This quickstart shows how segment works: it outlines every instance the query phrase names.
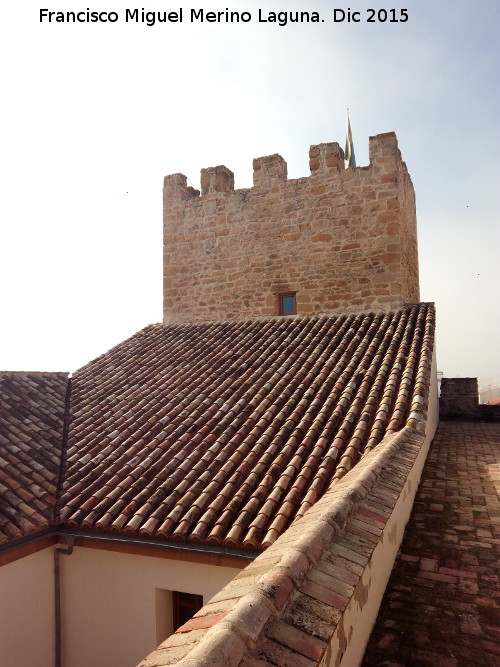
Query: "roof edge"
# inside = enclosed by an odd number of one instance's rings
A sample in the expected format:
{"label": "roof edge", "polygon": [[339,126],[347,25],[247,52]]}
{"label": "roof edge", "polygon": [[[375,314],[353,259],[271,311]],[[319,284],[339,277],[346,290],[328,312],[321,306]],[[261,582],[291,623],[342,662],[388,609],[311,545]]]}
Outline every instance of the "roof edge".
{"label": "roof edge", "polygon": [[[206,556],[227,557],[244,561],[253,561],[261,552],[212,545],[196,544],[180,542],[154,540],[137,536],[130,536],[107,533],[98,533],[90,531],[77,530],[64,526],[53,526],[36,532],[13,541],[0,545],[0,555],[10,553],[21,549],[27,545],[46,538],[57,538],[69,536],[73,537],[77,540],[91,541],[101,545],[110,544],[121,545],[129,547],[142,548],[146,547],[151,550],[196,554]],[[22,552],[19,557],[23,556]]]}

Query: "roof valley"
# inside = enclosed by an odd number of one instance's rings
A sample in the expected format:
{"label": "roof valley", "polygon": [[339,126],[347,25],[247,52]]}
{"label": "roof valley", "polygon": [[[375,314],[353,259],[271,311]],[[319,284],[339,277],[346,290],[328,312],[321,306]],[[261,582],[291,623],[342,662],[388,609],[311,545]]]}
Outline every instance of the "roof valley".
{"label": "roof valley", "polygon": [[60,456],[59,470],[52,522],[56,525],[60,522],[61,495],[66,465],[67,456],[68,438],[71,415],[71,399],[72,383],[70,375],[67,380],[64,403],[64,414],[61,441]]}

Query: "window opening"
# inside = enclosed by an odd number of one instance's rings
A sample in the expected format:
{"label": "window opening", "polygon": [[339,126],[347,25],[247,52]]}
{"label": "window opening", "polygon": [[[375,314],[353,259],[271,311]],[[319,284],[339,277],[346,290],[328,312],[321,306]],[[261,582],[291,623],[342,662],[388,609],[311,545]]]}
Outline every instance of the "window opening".
{"label": "window opening", "polygon": [[173,612],[173,628],[174,632],[192,618],[196,612],[202,608],[203,604],[203,597],[199,595],[175,591],[172,592]]}
{"label": "window opening", "polygon": [[278,295],[279,315],[291,315],[297,313],[296,302],[296,293],[286,293]]}

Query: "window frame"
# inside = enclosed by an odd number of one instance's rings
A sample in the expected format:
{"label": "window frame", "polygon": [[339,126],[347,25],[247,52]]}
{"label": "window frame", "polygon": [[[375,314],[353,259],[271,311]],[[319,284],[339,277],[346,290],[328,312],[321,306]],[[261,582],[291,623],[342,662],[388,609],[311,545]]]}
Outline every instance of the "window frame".
{"label": "window frame", "polygon": [[[278,299],[278,314],[281,316],[288,316],[297,314],[297,298],[296,300],[297,292],[284,292],[277,295]],[[293,297],[293,306],[294,304],[293,312],[284,312],[283,303],[283,299]]]}
{"label": "window frame", "polygon": [[[172,591],[172,611],[173,633],[187,621],[181,622],[181,608],[188,609],[193,609],[190,619],[203,607],[203,595],[188,593],[180,591]],[[191,601],[181,600],[181,596],[189,596],[193,599]]]}

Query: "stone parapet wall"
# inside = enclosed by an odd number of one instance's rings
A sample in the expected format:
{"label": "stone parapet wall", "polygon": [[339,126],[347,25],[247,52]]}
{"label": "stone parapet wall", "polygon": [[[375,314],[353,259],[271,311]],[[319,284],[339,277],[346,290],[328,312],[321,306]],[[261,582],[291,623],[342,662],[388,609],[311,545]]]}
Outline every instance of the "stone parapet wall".
{"label": "stone parapet wall", "polygon": [[306,667],[359,664],[408,519],[434,426],[424,434],[421,424],[414,424],[388,436],[339,482],[279,539],[238,575],[199,612],[141,663],[141,667],[158,667],[176,664],[180,667],[206,667],[220,665],[247,667],[271,667],[278,664]]}
{"label": "stone parapet wall", "polygon": [[477,409],[478,418],[483,421],[500,421],[500,405],[496,405],[480,404]]}
{"label": "stone parapet wall", "polygon": [[186,177],[179,173],[164,178],[164,323],[262,317],[277,315],[279,294],[296,293],[298,315],[379,310],[386,311],[419,301],[415,203],[413,187],[393,132],[370,138],[370,164],[366,167],[344,169],[343,151],[336,142],[312,146],[309,153],[311,176],[287,181],[287,164],[280,155],[272,155],[254,160],[254,183],[253,188],[234,190],[234,174],[224,165],[201,171],[201,192],[187,185]]}
{"label": "stone parapet wall", "polygon": [[441,382],[441,389],[439,405],[440,419],[446,419],[496,421],[500,421],[500,405],[495,405],[479,404],[478,382],[477,378],[443,378]]}
{"label": "stone parapet wall", "polygon": [[173,665],[180,667],[274,667],[278,665],[294,665],[300,667],[353,667],[359,665],[410,514],[429,446],[437,426],[436,362],[434,353],[418,371],[422,384],[413,398],[410,415],[401,431],[390,431],[377,446],[365,453],[355,467],[339,480],[334,480],[322,497],[264,552],[253,561],[186,623],[141,662],[140,667],[159,667]]}
{"label": "stone parapet wall", "polygon": [[440,405],[440,417],[444,419],[474,419],[478,417],[478,407],[479,403],[478,384],[477,378],[443,378],[441,382]]}

